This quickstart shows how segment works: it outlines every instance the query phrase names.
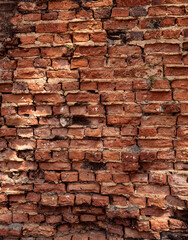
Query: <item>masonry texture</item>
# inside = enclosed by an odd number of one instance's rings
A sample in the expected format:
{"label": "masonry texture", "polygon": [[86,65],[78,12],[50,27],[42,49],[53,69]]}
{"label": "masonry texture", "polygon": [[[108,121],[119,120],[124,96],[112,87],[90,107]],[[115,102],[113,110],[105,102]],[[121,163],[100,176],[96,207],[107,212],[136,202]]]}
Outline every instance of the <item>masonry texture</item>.
{"label": "masonry texture", "polygon": [[0,89],[1,93],[0,140],[0,239],[7,240],[120,240],[139,239],[184,240],[188,239],[187,225],[188,219],[188,87],[188,0],[71,0],[9,1],[0,0],[1,33],[0,38]]}

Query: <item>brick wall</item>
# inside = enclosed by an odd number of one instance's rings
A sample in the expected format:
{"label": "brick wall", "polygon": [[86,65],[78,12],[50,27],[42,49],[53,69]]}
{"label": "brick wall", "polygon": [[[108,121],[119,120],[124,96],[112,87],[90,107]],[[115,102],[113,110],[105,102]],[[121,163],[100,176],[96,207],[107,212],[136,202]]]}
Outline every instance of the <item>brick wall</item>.
{"label": "brick wall", "polygon": [[[15,13],[13,1],[0,1],[1,10],[7,8],[0,16],[2,21],[13,24],[8,31],[2,31],[5,52],[0,61],[1,116],[0,121],[0,178],[1,182],[0,205],[0,239],[41,240],[45,239],[56,240],[94,240],[153,239],[172,240],[187,239],[188,199],[187,167],[188,151],[188,23],[188,0],[93,0],[31,1],[18,2]],[[10,13],[14,15],[9,22]]]}
{"label": "brick wall", "polygon": [[0,0],[0,58],[2,58],[5,54],[5,50],[3,44],[4,40],[10,36],[11,36],[11,24],[9,20],[13,16],[17,1],[11,0]]}

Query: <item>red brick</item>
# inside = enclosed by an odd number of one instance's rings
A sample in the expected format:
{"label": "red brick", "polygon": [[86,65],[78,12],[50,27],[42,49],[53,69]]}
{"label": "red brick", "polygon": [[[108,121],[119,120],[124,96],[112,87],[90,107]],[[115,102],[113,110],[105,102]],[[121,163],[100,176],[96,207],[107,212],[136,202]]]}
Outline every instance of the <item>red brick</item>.
{"label": "red brick", "polygon": [[48,183],[36,183],[34,186],[34,192],[39,193],[49,192],[54,193],[58,193],[65,192],[65,185],[63,184],[54,184],[50,183],[52,184]]}
{"label": "red brick", "polygon": [[38,122],[37,118],[29,117],[24,117],[17,116],[15,117],[8,117],[6,118],[6,122],[8,126],[23,126],[21,125],[26,126],[34,125],[38,124]]}
{"label": "red brick", "polygon": [[20,95],[6,94],[7,95],[3,95],[3,102],[6,103],[18,103],[16,104],[24,103],[26,104],[31,103],[33,102],[32,95],[27,94],[29,95],[24,94]]}
{"label": "red brick", "polygon": [[157,92],[141,91],[143,92],[138,92],[136,95],[136,97],[137,101],[141,102],[148,101],[170,101],[172,99],[171,92]]}
{"label": "red brick", "polygon": [[86,2],[82,3],[85,4],[82,6],[87,7],[97,7],[95,8],[100,7],[105,7],[112,6],[113,5],[113,1],[111,0],[98,0],[95,2]]}
{"label": "red brick", "polygon": [[128,17],[129,16],[129,12],[128,8],[113,8],[112,11],[112,17]]}
{"label": "red brick", "polygon": [[121,130],[121,135],[122,135],[125,136],[123,135],[128,136],[136,136],[137,134],[137,128],[126,126],[127,127],[122,127]]}
{"label": "red brick", "polygon": [[45,219],[44,215],[32,215],[30,216],[29,217],[29,223],[40,223],[44,221]]}
{"label": "red brick", "polygon": [[129,175],[125,174],[121,173],[123,174],[119,173],[117,174],[113,174],[113,181],[116,183],[129,183],[130,179],[129,180]]}
{"label": "red brick", "polygon": [[138,224],[137,229],[140,231],[149,231],[150,229],[149,221],[140,221],[136,223]]}
{"label": "red brick", "polygon": [[99,21],[90,21],[86,22],[73,22],[69,23],[69,28],[70,30],[76,32],[74,31],[87,30],[98,30],[102,29],[102,23]]}
{"label": "red brick", "polygon": [[[161,27],[159,28],[167,27],[171,27],[175,25],[175,18],[169,17],[171,18],[167,18],[168,17],[164,18],[153,18],[145,19],[140,21],[140,28],[143,29],[155,29]],[[157,30],[157,34],[156,37],[158,37],[158,33],[160,36],[160,31],[158,32]],[[155,32],[156,31],[152,32],[155,33]],[[154,33],[154,35],[153,38],[155,35]]]}
{"label": "red brick", "polygon": [[70,1],[66,1],[68,0],[62,2],[58,2],[52,1],[54,2],[49,2],[49,10],[67,10],[77,8],[79,7],[78,3]]}
{"label": "red brick", "polygon": [[170,227],[170,229],[175,229],[173,230],[178,229],[186,229],[187,228],[186,224],[182,221],[177,219],[169,219]]}
{"label": "red brick", "polygon": [[113,56],[126,55],[131,55],[140,54],[141,52],[141,48],[136,46],[113,46],[109,48],[109,55]]}
{"label": "red brick", "polygon": [[1,213],[0,218],[0,223],[4,223],[9,224],[11,223],[12,215],[12,213],[10,212],[6,213]]}
{"label": "red brick", "polygon": [[138,143],[139,147],[144,148],[168,148],[172,147],[172,141],[170,140],[161,139],[161,140],[150,139],[148,140],[139,140]]}
{"label": "red brick", "polygon": [[104,106],[98,105],[93,105],[95,106],[90,105],[89,107],[88,105],[88,110],[89,114],[93,115],[102,114],[104,113]]}
{"label": "red brick", "polygon": [[110,125],[123,125],[128,124],[135,125],[139,125],[140,121],[140,119],[136,117],[137,118],[133,117],[132,118],[126,117],[121,117],[109,116],[107,119],[107,123]]}
{"label": "red brick", "polygon": [[55,195],[46,195],[42,194],[41,197],[41,204],[47,206],[57,206],[57,196]]}
{"label": "red brick", "polygon": [[53,36],[49,35],[42,35],[40,36],[36,39],[40,42],[45,43],[49,43],[53,42]]}
{"label": "red brick", "polygon": [[139,135],[141,136],[148,137],[150,137],[148,136],[153,137],[157,135],[157,130],[154,128],[140,128],[139,131]]}
{"label": "red brick", "polygon": [[35,156],[36,160],[41,161],[47,160],[51,159],[51,155],[50,152],[40,151],[35,151]]}
{"label": "red brick", "polygon": [[96,183],[70,183],[69,185],[68,183],[67,191],[69,192],[73,192],[77,193],[84,192],[82,193],[86,192],[90,192],[99,193],[99,185]]}
{"label": "red brick", "polygon": [[42,78],[46,75],[45,74],[43,70],[16,70],[14,73],[14,78],[17,79],[37,79]]}
{"label": "red brick", "polygon": [[96,216],[94,215],[84,214],[80,216],[80,221],[83,222],[95,222],[96,220]]}
{"label": "red brick", "polygon": [[112,79],[113,77],[113,71],[109,70],[97,70],[99,71],[93,70],[82,70],[81,74],[81,78],[84,79]]}
{"label": "red brick", "polygon": [[132,0],[128,1],[124,0],[117,0],[117,6],[120,7],[132,7],[142,5],[142,6],[149,5],[150,3],[150,1],[148,0]]}
{"label": "red brick", "polygon": [[82,18],[91,19],[93,16],[93,14],[91,10],[80,9],[77,13],[76,16],[76,18]]}
{"label": "red brick", "polygon": [[112,200],[113,199],[112,201],[114,205],[123,206],[127,206],[127,199],[125,197],[121,196],[113,196]]}
{"label": "red brick", "polygon": [[89,91],[96,90],[97,90],[97,83],[95,82],[85,82],[81,83],[80,89],[83,90],[84,90],[88,91],[89,89]]}
{"label": "red brick", "polygon": [[89,137],[101,137],[101,130],[99,129],[86,129],[85,131],[85,135]]}
{"label": "red brick", "polygon": [[33,129],[31,128],[23,129],[25,128],[19,128],[21,129],[17,129],[17,135],[21,137],[29,138],[33,137]]}
{"label": "red brick", "polygon": [[166,7],[164,6],[160,6],[156,7],[150,7],[148,13],[149,16],[157,16],[166,15]]}
{"label": "red brick", "polygon": [[86,159],[92,162],[96,161],[97,162],[101,160],[102,156],[101,152],[86,152],[85,156],[85,160]]}
{"label": "red brick", "polygon": [[91,40],[95,42],[105,42],[106,40],[106,33],[102,32],[103,33],[92,33],[91,36]]}
{"label": "red brick", "polygon": [[76,16],[75,15],[75,11],[71,10],[72,11],[63,11],[59,12],[59,19],[64,20],[71,20],[75,18]]}
{"label": "red brick", "polygon": [[186,185],[186,176],[181,175],[177,175],[175,174],[168,177],[168,183],[171,185]]}
{"label": "red brick", "polygon": [[32,44],[36,43],[35,42],[35,36],[26,36],[28,37],[22,36],[24,37],[20,37],[20,40],[23,45]]}
{"label": "red brick", "polygon": [[155,197],[151,198],[148,198],[148,206],[152,207],[156,207],[163,208],[163,210],[166,206],[166,202],[164,197]]}
{"label": "red brick", "polygon": [[27,214],[17,213],[13,213],[13,221],[12,219],[13,223],[19,223],[23,222],[24,223],[28,222],[28,218]]}
{"label": "red brick", "polygon": [[125,28],[130,29],[134,28],[137,24],[137,20],[132,20],[133,19],[129,20],[109,20],[105,22],[104,23],[104,29],[107,30],[114,30],[123,29]]}
{"label": "red brick", "polygon": [[40,68],[45,68],[49,66],[50,66],[51,62],[49,59],[35,59],[34,64],[35,67]]}
{"label": "red brick", "polygon": [[132,174],[131,177],[131,182],[132,182],[145,183],[143,182],[147,183],[148,182],[148,178],[147,174],[143,173],[135,173],[137,174]]}
{"label": "red brick", "polygon": [[46,3],[43,3],[38,5],[37,3],[27,2],[20,2],[18,5],[18,7],[19,11],[23,12],[28,11],[33,11],[46,9],[47,6]]}
{"label": "red brick", "polygon": [[47,216],[46,219],[46,223],[51,223],[52,224],[57,223],[61,223],[62,221],[62,216],[60,215],[55,216],[51,215],[53,216]]}
{"label": "red brick", "polygon": [[50,78],[67,78],[71,79],[78,78],[78,74],[77,70],[68,71],[64,70],[60,70],[58,71],[48,71],[47,76]]}
{"label": "red brick", "polygon": [[6,129],[1,128],[0,131],[0,137],[12,136],[16,136],[16,129],[14,128],[4,128]]}
{"label": "red brick", "polygon": [[52,58],[63,57],[61,56],[67,53],[67,48],[63,47],[58,47],[52,48],[54,47],[49,48],[45,47],[47,48],[41,48],[41,56],[44,57],[50,57]]}
{"label": "red brick", "polygon": [[72,194],[67,194],[63,195],[59,195],[58,202],[60,205],[65,206],[73,206],[74,204],[74,200],[75,196]]}
{"label": "red brick", "polygon": [[72,59],[71,62],[71,69],[83,67],[87,67],[88,65],[88,60],[84,58],[74,58],[76,59]]}
{"label": "red brick", "polygon": [[39,103],[41,102],[56,103],[61,103],[65,101],[63,96],[62,96],[58,94],[37,94],[39,95],[35,95],[35,102]]}
{"label": "red brick", "polygon": [[91,196],[89,195],[81,194],[77,194],[76,196],[76,200],[75,201],[76,205],[80,205],[85,204],[91,205]]}
{"label": "red brick", "polygon": [[68,94],[66,98],[68,102],[97,102],[95,103],[99,102],[99,96],[100,95],[96,94],[82,93],[79,93],[75,94]]}
{"label": "red brick", "polygon": [[144,53],[159,52],[179,52],[179,45],[177,44],[171,44],[163,43],[165,44],[159,43],[155,43],[157,44],[151,44],[145,45],[144,51],[146,52]]}
{"label": "red brick", "polygon": [[129,186],[118,185],[116,186],[101,186],[101,193],[104,194],[115,194],[120,195],[125,193],[128,194],[133,194],[134,192],[134,191],[133,187]]}
{"label": "red brick", "polygon": [[129,210],[124,208],[124,209],[119,208],[115,210],[113,209],[108,209],[107,212],[107,216],[110,218],[135,218],[139,214],[138,210]]}
{"label": "red brick", "polygon": [[34,149],[36,147],[36,143],[35,140],[19,139],[13,139],[9,141],[9,146],[13,149],[19,150]]}
{"label": "red brick", "polygon": [[[69,113],[69,109],[68,106],[64,105],[60,105],[58,106],[54,106],[53,109],[53,113],[54,115],[65,114]],[[53,133],[53,130],[56,131],[57,130],[58,132],[58,129],[54,129],[52,130]],[[64,129],[59,129],[59,131],[63,130]],[[57,135],[59,134],[55,133],[53,134],[57,134]]]}
{"label": "red brick", "polygon": [[181,55],[174,55],[170,56],[164,56],[164,62],[167,64],[181,64],[182,60],[181,59]]}
{"label": "red brick", "polygon": [[23,236],[35,236],[35,237],[39,236],[50,237],[54,235],[56,231],[54,227],[52,226],[47,225],[49,226],[41,225],[43,226],[41,226],[37,224],[28,224],[23,226]]}
{"label": "red brick", "polygon": [[71,163],[60,162],[57,162],[53,163],[40,163],[40,168],[44,170],[62,170],[60,171],[65,170],[69,170],[71,169],[70,164]]}
{"label": "red brick", "polygon": [[89,181],[87,182],[91,181],[89,182],[95,181],[95,175],[93,173],[89,172],[88,172],[83,171],[79,172],[79,180],[80,182]]}
{"label": "red brick", "polygon": [[166,184],[167,179],[165,175],[162,174],[152,173],[149,175],[149,182],[153,183],[162,184]]}
{"label": "red brick", "polygon": [[171,30],[167,30],[163,31],[163,34],[164,38],[173,39],[171,38],[176,39],[180,37],[180,35],[181,31],[179,30],[173,30],[175,31]]}
{"label": "red brick", "polygon": [[187,133],[187,128],[185,127],[179,127],[177,130],[177,136],[182,137],[187,137],[188,131]]}
{"label": "red brick", "polygon": [[90,56],[97,56],[102,55],[102,56],[107,53],[107,48],[105,47],[96,47],[84,46],[80,46],[76,48],[75,55]]}
{"label": "red brick", "polygon": [[164,126],[174,126],[176,122],[176,117],[170,116],[146,116],[148,117],[143,117],[141,121],[141,125],[144,126],[157,126],[155,125]]}
{"label": "red brick", "polygon": [[32,21],[30,22],[35,21],[40,21],[41,19],[41,14],[25,14],[24,16],[24,20],[27,21]]}
{"label": "red brick", "polygon": [[97,173],[96,176],[96,181],[99,182],[112,182],[112,174],[108,173]]}
{"label": "red brick", "polygon": [[174,93],[174,100],[181,101],[186,101],[186,100],[188,96],[188,91],[184,90],[175,90]]}
{"label": "red brick", "polygon": [[45,181],[49,182],[53,182],[58,183],[58,182],[60,178],[60,173],[50,172],[45,172]]}
{"label": "red brick", "polygon": [[139,194],[152,195],[156,194],[157,195],[168,195],[169,193],[169,188],[168,186],[152,185],[144,185],[136,187],[136,192]]}
{"label": "red brick", "polygon": [[42,20],[56,20],[57,18],[57,12],[48,12],[50,13],[46,13],[42,14]]}
{"label": "red brick", "polygon": [[37,202],[41,201],[40,200],[40,194],[35,193],[33,192],[29,192],[27,195],[26,199],[30,201]]}
{"label": "red brick", "polygon": [[174,154],[175,156],[174,151],[159,151],[157,157],[159,159],[174,159],[175,158]]}
{"label": "red brick", "polygon": [[116,149],[121,148],[131,146],[135,144],[135,140],[133,139],[122,139],[106,140],[105,138],[104,143],[104,147],[111,148],[118,148]]}
{"label": "red brick", "polygon": [[168,229],[168,220],[163,220],[159,219],[161,220],[155,219],[157,220],[150,220],[151,225],[151,229],[154,230]]}
{"label": "red brick", "polygon": [[69,159],[76,160],[83,160],[85,155],[84,152],[80,152],[75,150],[71,150],[70,152],[69,150]]}
{"label": "red brick", "polygon": [[188,18],[177,18],[177,25],[180,26],[188,26]]}
{"label": "red brick", "polygon": [[39,50],[37,49],[32,48],[34,49],[17,49],[9,50],[8,53],[9,57],[28,57],[35,56],[39,56]]}
{"label": "red brick", "polygon": [[65,23],[50,23],[46,24],[37,24],[36,27],[36,32],[39,33],[57,33],[66,32],[67,28],[67,24]]}
{"label": "red brick", "polygon": [[168,15],[183,15],[184,13],[184,6],[169,6],[168,8],[167,6],[167,11]]}

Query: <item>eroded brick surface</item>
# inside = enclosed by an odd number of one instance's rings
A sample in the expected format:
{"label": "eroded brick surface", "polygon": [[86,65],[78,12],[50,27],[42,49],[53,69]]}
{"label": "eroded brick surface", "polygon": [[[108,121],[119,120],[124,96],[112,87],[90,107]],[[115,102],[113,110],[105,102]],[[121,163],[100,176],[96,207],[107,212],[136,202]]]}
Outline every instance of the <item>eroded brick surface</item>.
{"label": "eroded brick surface", "polygon": [[0,83],[1,99],[0,134],[0,179],[1,183],[0,204],[0,239],[37,240],[41,239],[66,240],[162,239],[167,240],[187,239],[188,199],[187,167],[188,151],[188,59],[187,55],[188,45],[188,0],[84,0],[14,1],[0,1],[0,17],[9,27],[1,31]]}

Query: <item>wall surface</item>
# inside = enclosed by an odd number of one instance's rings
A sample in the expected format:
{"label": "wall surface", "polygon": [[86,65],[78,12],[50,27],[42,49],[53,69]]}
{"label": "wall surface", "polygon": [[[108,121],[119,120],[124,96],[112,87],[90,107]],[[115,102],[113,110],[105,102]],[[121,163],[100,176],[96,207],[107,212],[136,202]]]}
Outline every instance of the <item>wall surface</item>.
{"label": "wall surface", "polygon": [[1,183],[0,202],[0,239],[11,240],[17,239],[26,240],[122,240],[137,239],[188,240],[187,226],[188,220],[188,164],[188,22],[188,0],[107,0],[17,1],[0,1],[0,7],[1,26],[7,26],[1,33],[0,82],[1,100],[0,133],[0,179]]}

